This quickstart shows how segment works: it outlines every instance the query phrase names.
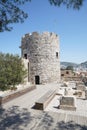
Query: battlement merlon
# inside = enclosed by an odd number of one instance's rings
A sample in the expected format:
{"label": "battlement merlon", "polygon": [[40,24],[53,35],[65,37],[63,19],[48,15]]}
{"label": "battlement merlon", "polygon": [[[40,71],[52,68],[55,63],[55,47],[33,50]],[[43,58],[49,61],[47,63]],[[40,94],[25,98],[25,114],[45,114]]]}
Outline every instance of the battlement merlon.
{"label": "battlement merlon", "polygon": [[33,32],[31,33],[25,34],[22,38],[21,42],[24,42],[25,39],[28,39],[32,37],[41,37],[39,36],[44,37],[48,37],[46,36],[50,37],[54,37],[55,38],[59,36],[53,32],[42,32],[41,34],[37,32]]}

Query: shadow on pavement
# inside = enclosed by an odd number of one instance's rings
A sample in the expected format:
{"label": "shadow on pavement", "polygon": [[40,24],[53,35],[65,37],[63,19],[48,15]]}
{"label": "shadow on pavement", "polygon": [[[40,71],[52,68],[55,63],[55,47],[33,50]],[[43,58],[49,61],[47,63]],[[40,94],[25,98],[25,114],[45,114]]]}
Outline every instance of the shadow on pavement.
{"label": "shadow on pavement", "polygon": [[[78,124],[72,121],[66,122],[66,123],[63,121],[59,122],[58,122],[56,127],[57,128],[53,130],[87,130],[87,126]],[[57,129],[58,128],[60,129]]]}
{"label": "shadow on pavement", "polygon": [[[13,106],[7,109],[0,108],[0,130],[87,130],[87,124],[83,125],[82,125],[78,123],[76,123],[73,121],[64,122],[64,117],[60,122],[60,118],[59,114],[58,113],[54,114],[56,113],[50,113],[52,112],[48,113],[50,112],[40,111],[40,112],[35,110],[35,114],[32,113],[32,117],[31,114],[28,110],[29,109],[23,108],[18,107],[20,106]],[[39,112],[39,114],[37,113]],[[56,114],[57,114],[58,114],[57,116]],[[55,114],[56,116],[55,118]],[[61,116],[63,117],[63,115]]]}
{"label": "shadow on pavement", "polygon": [[27,112],[29,111],[25,108],[19,109],[19,106],[13,106],[8,109],[6,109],[0,108],[0,130],[25,130],[23,129],[27,127],[26,126],[32,121],[32,118],[30,112]]}

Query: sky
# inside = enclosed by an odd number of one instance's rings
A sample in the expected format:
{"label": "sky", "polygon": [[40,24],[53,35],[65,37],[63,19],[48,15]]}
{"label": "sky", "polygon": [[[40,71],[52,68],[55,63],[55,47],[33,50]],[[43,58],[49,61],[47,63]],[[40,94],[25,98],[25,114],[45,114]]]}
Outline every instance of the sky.
{"label": "sky", "polygon": [[60,61],[72,62],[77,63],[81,63],[85,61],[87,61],[87,2],[86,0],[80,10],[78,10],[68,9],[64,6],[57,7],[50,5],[49,0],[31,0],[33,1],[26,4],[22,7],[24,11],[28,13],[29,16],[28,17],[25,21],[24,23],[12,24],[13,30],[10,32],[6,32],[0,33],[0,52],[7,53],[17,54],[21,55],[21,51],[19,47],[21,44],[21,37],[27,33],[37,32],[41,33],[46,31],[55,33],[59,36],[60,40]]}

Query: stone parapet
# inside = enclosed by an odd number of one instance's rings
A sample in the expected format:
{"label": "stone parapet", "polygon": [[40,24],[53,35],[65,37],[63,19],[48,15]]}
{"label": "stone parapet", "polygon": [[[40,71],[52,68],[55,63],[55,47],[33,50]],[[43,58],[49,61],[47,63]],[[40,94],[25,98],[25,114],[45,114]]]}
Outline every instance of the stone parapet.
{"label": "stone parapet", "polygon": [[26,88],[20,90],[16,90],[8,94],[0,96],[0,105],[2,105],[2,104],[7,102],[22,95],[26,93],[35,89],[37,87],[34,85],[32,86],[30,86]]}

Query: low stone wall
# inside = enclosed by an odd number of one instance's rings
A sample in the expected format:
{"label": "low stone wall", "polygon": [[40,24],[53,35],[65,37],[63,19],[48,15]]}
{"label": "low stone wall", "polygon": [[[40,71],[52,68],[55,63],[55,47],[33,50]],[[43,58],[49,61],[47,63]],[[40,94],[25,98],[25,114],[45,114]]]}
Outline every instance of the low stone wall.
{"label": "low stone wall", "polygon": [[73,76],[75,77],[63,77],[61,78],[65,81],[82,81],[82,78],[81,77],[77,77]]}
{"label": "low stone wall", "polygon": [[2,104],[7,102],[22,95],[26,93],[35,89],[36,87],[34,84],[33,86],[25,88],[21,90],[17,90],[6,95],[0,96],[0,105],[2,105]]}

